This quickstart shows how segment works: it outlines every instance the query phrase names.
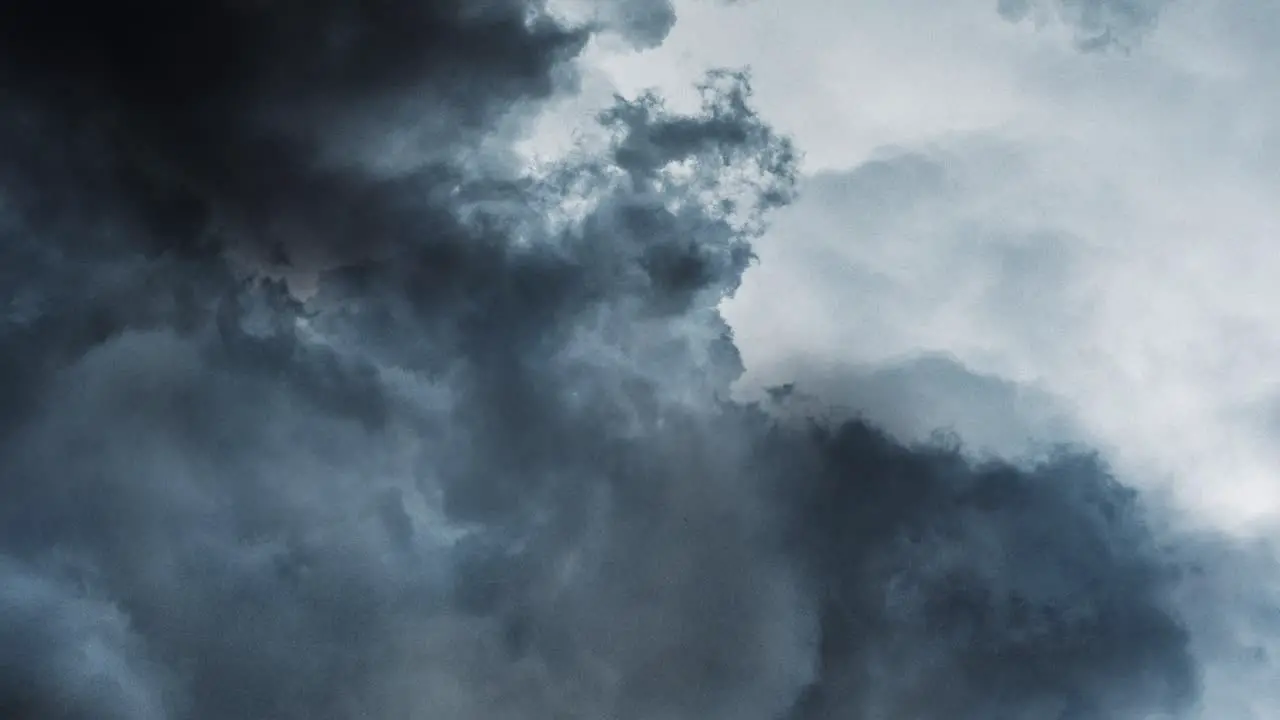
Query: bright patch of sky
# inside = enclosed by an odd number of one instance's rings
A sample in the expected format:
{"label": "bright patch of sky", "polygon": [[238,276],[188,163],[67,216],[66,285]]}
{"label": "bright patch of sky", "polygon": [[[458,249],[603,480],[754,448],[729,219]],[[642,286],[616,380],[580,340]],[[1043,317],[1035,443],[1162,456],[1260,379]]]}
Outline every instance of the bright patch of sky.
{"label": "bright patch of sky", "polygon": [[[805,193],[757,246],[761,261],[726,308],[749,366],[743,392],[788,379],[798,363],[875,371],[939,354],[982,376],[994,376],[1047,395],[1070,417],[1074,437],[1100,446],[1132,483],[1167,487],[1207,518],[1244,530],[1280,515],[1280,140],[1279,6],[1246,0],[1033,3],[1024,20],[992,0],[853,2],[759,0],[730,4],[685,0],[672,36],[658,49],[637,55],[595,46],[583,93],[545,123],[534,145],[547,153],[566,146],[593,106],[611,95],[655,86],[676,105],[696,102],[691,85],[710,66],[751,66],[760,112],[805,152]],[[948,421],[962,434],[991,435],[957,414]]]}

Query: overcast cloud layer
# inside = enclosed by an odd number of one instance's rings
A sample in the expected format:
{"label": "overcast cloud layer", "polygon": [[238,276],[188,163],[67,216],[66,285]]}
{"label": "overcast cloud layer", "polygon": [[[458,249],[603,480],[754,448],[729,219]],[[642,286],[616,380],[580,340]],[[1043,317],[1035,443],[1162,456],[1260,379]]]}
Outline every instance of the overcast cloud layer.
{"label": "overcast cloud layer", "polygon": [[[688,73],[662,56],[711,18],[746,32],[780,5],[673,7],[662,0],[285,2],[18,2],[0,31],[0,278],[0,717],[44,720],[357,718],[663,720],[1266,718],[1276,691],[1275,559],[1268,542],[1223,534],[1189,508],[1108,469],[1111,455],[1139,469],[1150,455],[1181,471],[1214,443],[1153,455],[1169,430],[1136,416],[1130,435],[1112,432],[1082,365],[1125,361],[1128,345],[1107,346],[1079,278],[1119,276],[1142,248],[1064,221],[1090,199],[1128,195],[1063,193],[1061,217],[1037,209],[1055,192],[1041,163],[1105,153],[1091,139],[959,131],[863,157],[879,137],[849,138],[846,163],[813,164],[827,131],[778,112],[810,161],[773,124],[779,89],[761,57],[758,97],[743,72]],[[1154,42],[1174,11],[1161,3],[1066,2],[953,9],[919,24],[892,15],[901,37],[927,37],[928,23],[1010,38],[1016,51],[1120,64]],[[544,109],[563,114],[602,107],[573,153],[546,135]],[[848,46],[817,16],[772,23],[783,38],[810,27],[806,52]],[[624,87],[626,62],[669,71],[672,101]],[[881,81],[909,87],[925,60]],[[757,403],[732,398],[750,385],[774,385]],[[720,310],[748,278],[729,325]],[[554,159],[529,167],[530,145]]]}

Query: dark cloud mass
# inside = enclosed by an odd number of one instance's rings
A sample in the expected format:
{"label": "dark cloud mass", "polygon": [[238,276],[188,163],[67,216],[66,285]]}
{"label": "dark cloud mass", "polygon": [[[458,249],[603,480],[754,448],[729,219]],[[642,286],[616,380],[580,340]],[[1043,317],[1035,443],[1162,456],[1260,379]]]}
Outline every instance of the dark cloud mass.
{"label": "dark cloud mass", "polygon": [[1199,670],[1174,588],[1183,552],[1096,460],[1064,451],[1031,464],[974,464],[953,448],[904,446],[862,422],[799,421],[726,399],[742,365],[717,303],[738,286],[765,212],[791,199],[797,156],[750,108],[746,77],[725,71],[708,77],[700,113],[675,115],[654,95],[621,101],[602,117],[613,145],[535,172],[521,167],[511,146],[544,99],[572,90],[575,59],[593,33],[619,33],[649,47],[672,26],[668,3],[616,0],[574,24],[534,1],[280,0],[81,2],[12,2],[0,30],[2,152],[0,369],[0,717],[51,720],[173,719],[838,718],[1103,719],[1183,712],[1196,701]]}

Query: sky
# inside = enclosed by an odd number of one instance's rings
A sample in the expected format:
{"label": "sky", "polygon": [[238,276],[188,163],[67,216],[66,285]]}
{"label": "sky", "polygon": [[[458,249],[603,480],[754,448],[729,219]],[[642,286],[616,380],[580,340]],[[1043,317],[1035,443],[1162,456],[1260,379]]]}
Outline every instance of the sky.
{"label": "sky", "polygon": [[1280,706],[1280,584],[1274,442],[1280,414],[1269,373],[1270,89],[1267,60],[1280,17],[1255,4],[1109,0],[810,3],[637,0],[189,0],[18,0],[0,25],[0,419],[0,717],[25,720],[1271,720]]}
{"label": "sky", "polygon": [[1263,532],[1280,510],[1280,443],[1276,441],[1280,308],[1276,154],[1280,93],[1272,81],[1280,8],[1241,0],[1026,3],[1025,12],[985,0],[823,3],[755,1],[726,6],[696,1],[679,5],[679,21],[664,46],[642,54],[601,54],[602,84],[626,90],[655,86],[676,97],[705,66],[751,66],[760,111],[804,151],[805,182],[799,202],[782,213],[756,248],[761,260],[725,309],[748,363],[744,391],[792,380],[794,364],[892,367],[927,355],[948,357],[977,374],[995,376],[1051,396],[1078,436],[1104,448],[1135,482],[1171,489],[1186,504],[1242,532]]}

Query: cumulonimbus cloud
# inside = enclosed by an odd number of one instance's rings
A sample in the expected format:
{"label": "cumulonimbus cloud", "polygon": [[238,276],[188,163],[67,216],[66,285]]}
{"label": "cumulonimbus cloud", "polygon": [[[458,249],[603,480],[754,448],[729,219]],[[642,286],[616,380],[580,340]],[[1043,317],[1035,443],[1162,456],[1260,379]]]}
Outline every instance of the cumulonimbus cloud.
{"label": "cumulonimbus cloud", "polygon": [[[1176,591],[1183,550],[1093,457],[1064,451],[1028,465],[971,462],[950,447],[909,447],[858,421],[789,420],[727,398],[742,364],[717,305],[737,287],[765,213],[792,197],[797,153],[752,110],[747,77],[729,71],[708,76],[701,110],[678,115],[653,95],[621,100],[601,117],[611,145],[533,172],[513,162],[509,146],[541,100],[571,88],[574,58],[604,18],[645,46],[671,27],[667,3],[621,2],[576,27],[534,1],[200,2],[20,3],[3,28],[3,202],[0,451],[0,714],[17,718],[797,718],[1087,718],[1192,708],[1200,670]],[[357,151],[362,138],[402,130],[419,138],[419,157],[392,172]],[[270,275],[299,268],[320,276],[305,300]]]}

